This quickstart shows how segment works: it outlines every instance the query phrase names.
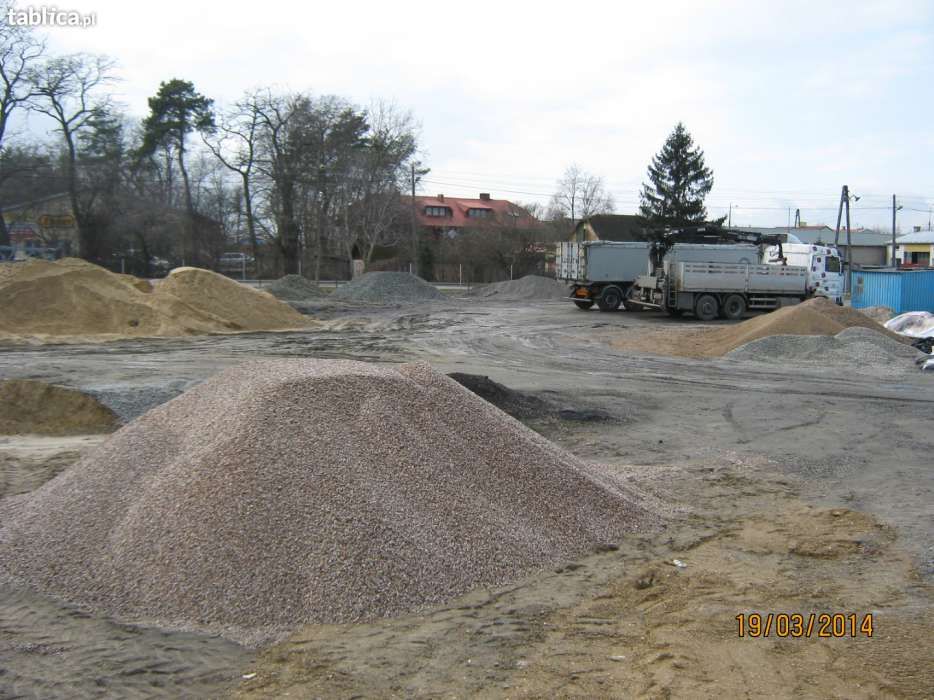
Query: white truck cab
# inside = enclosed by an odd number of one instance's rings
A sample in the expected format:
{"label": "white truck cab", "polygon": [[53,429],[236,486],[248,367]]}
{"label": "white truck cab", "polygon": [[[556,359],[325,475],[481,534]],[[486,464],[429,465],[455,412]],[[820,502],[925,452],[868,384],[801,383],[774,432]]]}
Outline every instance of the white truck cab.
{"label": "white truck cab", "polygon": [[808,271],[808,288],[812,290],[815,296],[824,296],[839,304],[842,304],[844,281],[841,259],[836,247],[818,244],[796,243],[789,242],[782,245],[781,250],[785,260],[779,256],[779,246],[771,246],[764,250],[762,263],[772,265],[788,265],[805,267]]}

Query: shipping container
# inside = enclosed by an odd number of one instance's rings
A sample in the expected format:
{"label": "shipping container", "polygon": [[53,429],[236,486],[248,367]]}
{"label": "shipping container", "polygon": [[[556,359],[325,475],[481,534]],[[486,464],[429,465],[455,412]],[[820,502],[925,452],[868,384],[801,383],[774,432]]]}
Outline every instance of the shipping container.
{"label": "shipping container", "polygon": [[855,309],[876,306],[886,306],[898,314],[910,311],[925,311],[934,312],[934,269],[920,270],[861,270],[852,272],[851,284],[852,296],[852,305]]}

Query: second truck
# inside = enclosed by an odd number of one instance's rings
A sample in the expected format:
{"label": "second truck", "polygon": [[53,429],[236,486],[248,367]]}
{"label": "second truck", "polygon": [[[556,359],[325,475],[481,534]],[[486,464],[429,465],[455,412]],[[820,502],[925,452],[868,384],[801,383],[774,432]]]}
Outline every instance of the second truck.
{"label": "second truck", "polygon": [[601,241],[560,243],[558,251],[558,278],[571,286],[570,299],[580,308],[586,310],[596,305],[601,311],[613,311],[622,306],[627,310],[660,309],[674,317],[689,311],[704,322],[715,318],[738,319],[749,309],[773,309],[797,303],[812,296],[823,296],[842,304],[843,281],[839,255],[834,247],[783,241],[777,237],[728,230],[710,226],[684,229],[658,234],[654,240],[617,242]]}

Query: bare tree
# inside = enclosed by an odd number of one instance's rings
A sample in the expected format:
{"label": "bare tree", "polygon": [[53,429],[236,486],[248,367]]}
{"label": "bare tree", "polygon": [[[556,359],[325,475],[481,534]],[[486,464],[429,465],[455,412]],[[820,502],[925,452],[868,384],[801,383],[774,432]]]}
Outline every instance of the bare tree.
{"label": "bare tree", "polygon": [[110,73],[115,63],[107,57],[87,54],[74,54],[50,59],[28,72],[33,97],[30,103],[32,109],[53,119],[65,145],[68,192],[78,231],[80,254],[86,257],[95,255],[96,244],[88,213],[79,200],[78,161],[78,136],[90,127],[109,109],[109,98],[97,94],[98,88],[113,81]]}
{"label": "bare tree", "polygon": [[[41,58],[45,50],[44,42],[36,37],[28,28],[3,22],[0,25],[0,154],[3,154],[10,119],[16,110],[25,107],[32,96],[32,87],[28,77],[29,71]],[[0,245],[8,245],[9,235],[2,214],[2,204],[0,204]],[[3,0],[0,4],[0,14],[5,18],[13,4],[7,0]],[[2,171],[0,175],[3,179],[11,177],[19,171]]]}
{"label": "bare tree", "polygon": [[398,222],[403,211],[402,193],[408,184],[410,166],[417,149],[417,126],[411,113],[399,109],[394,103],[379,101],[372,105],[368,113],[369,128],[364,145],[357,153],[351,171],[344,184],[344,242],[346,254],[350,257],[353,247],[358,246],[366,263],[370,262],[375,249],[378,245],[390,245],[398,242]]}
{"label": "bare tree", "polygon": [[206,134],[204,138],[205,143],[214,156],[228,169],[239,177],[241,182],[241,197],[252,256],[256,258],[258,251],[258,243],[256,223],[254,213],[254,191],[253,184],[258,153],[261,122],[260,100],[262,99],[261,93],[253,92],[246,95],[229,110],[220,116],[215,133],[210,137]]}
{"label": "bare tree", "polygon": [[602,178],[588,173],[580,169],[575,163],[566,169],[557,186],[557,190],[551,199],[550,210],[551,218],[566,218],[571,220],[571,224],[575,225],[579,220],[598,214],[612,213],[614,206],[613,197],[607,192]]}

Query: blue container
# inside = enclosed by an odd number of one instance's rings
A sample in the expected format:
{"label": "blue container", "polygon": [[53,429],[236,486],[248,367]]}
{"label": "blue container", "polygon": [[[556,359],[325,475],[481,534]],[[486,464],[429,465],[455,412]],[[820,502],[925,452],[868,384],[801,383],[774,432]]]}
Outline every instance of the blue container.
{"label": "blue container", "polygon": [[934,311],[934,269],[924,270],[861,270],[852,272],[851,277],[852,305],[855,309],[881,305],[889,307],[898,314],[910,311]]}

